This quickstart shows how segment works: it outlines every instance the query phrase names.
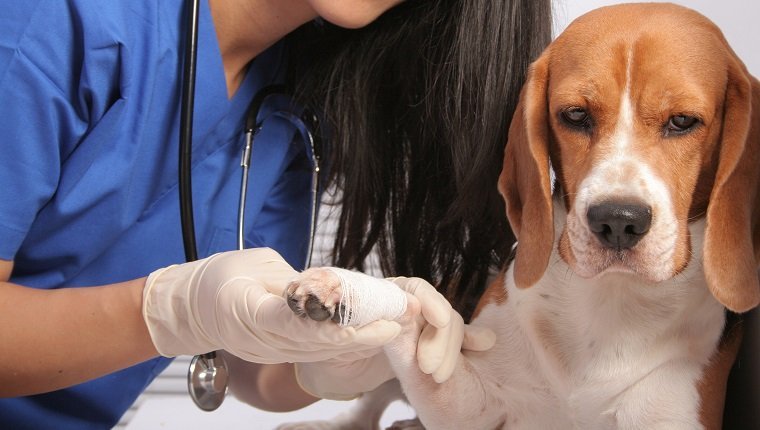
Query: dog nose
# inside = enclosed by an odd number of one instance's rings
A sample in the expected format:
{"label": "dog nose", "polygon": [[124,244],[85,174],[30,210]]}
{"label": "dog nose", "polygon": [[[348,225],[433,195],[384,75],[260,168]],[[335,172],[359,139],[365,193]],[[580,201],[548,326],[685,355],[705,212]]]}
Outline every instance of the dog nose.
{"label": "dog nose", "polygon": [[623,204],[607,202],[592,206],[588,209],[587,218],[590,228],[604,246],[619,250],[632,248],[649,230],[652,216],[650,207],[638,204]]}

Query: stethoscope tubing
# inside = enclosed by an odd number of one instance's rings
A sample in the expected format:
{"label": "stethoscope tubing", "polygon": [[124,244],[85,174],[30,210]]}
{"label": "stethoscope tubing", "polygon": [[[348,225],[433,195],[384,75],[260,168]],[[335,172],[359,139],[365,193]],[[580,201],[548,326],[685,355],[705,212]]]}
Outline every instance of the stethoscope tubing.
{"label": "stethoscope tubing", "polygon": [[270,85],[259,91],[254,97],[247,110],[244,127],[245,137],[245,143],[241,160],[242,175],[241,182],[238,212],[237,247],[238,251],[244,249],[244,221],[248,184],[248,180],[254,139],[256,135],[260,130],[263,122],[258,122],[257,117],[264,100],[270,95],[277,93],[284,93],[286,89],[284,85]]}
{"label": "stethoscope tubing", "polygon": [[[303,139],[308,142],[308,147],[310,151],[309,157],[312,161],[312,171],[310,195],[311,199],[310,204],[311,214],[309,228],[309,241],[307,245],[307,254],[304,267],[310,267],[312,258],[314,246],[318,213],[318,202],[321,183],[320,178],[321,169],[317,138],[310,130],[310,126],[304,118],[311,115],[306,109],[300,117],[289,111],[275,111],[262,120],[250,126],[246,125],[245,136],[245,143],[241,159],[242,173],[238,212],[238,222],[237,241],[238,249],[244,249],[244,220],[251,155],[256,134],[261,130],[263,122],[270,117],[281,117],[296,125]],[[260,105],[255,99],[248,111],[247,125],[251,118],[256,119]],[[272,88],[279,86],[271,86],[261,90],[265,97],[280,91]],[[312,127],[316,128],[315,123]]]}
{"label": "stethoscope tubing", "polygon": [[[194,220],[192,196],[192,137],[195,87],[196,81],[200,4],[200,0],[189,0],[186,15],[186,27],[181,86],[180,126],[179,133],[179,173],[178,178],[180,217],[184,249],[186,261],[191,262],[198,259]],[[193,358],[188,373],[188,391],[195,404],[202,410],[213,411],[221,405],[227,390],[227,381],[223,381],[223,390],[214,393],[211,385],[201,377],[207,369],[214,369],[209,373],[211,380],[216,379],[216,352],[212,351]],[[220,357],[221,368],[225,369],[224,360]]]}
{"label": "stethoscope tubing", "polygon": [[245,212],[250,164],[253,142],[253,137],[257,130],[252,130],[245,133],[245,144],[241,161],[242,173],[240,189],[241,189],[239,199],[237,231],[237,249],[240,250],[244,249]]}
{"label": "stethoscope tubing", "polygon": [[[182,242],[185,252],[185,258],[188,262],[198,260],[198,250],[195,234],[195,218],[193,214],[193,189],[191,172],[192,167],[193,137],[193,110],[195,106],[195,87],[198,53],[198,23],[200,15],[200,0],[189,0],[186,13],[187,17],[184,46],[184,62],[182,66],[182,76],[179,127],[179,176],[178,180],[180,215],[180,222],[182,229]],[[205,411],[213,411],[221,405],[227,392],[227,380],[221,381],[224,389],[215,391],[213,383],[217,376],[217,369],[226,370],[226,366],[221,356],[217,360],[216,350],[193,357],[188,372],[188,391],[196,406]]]}
{"label": "stethoscope tubing", "polygon": [[192,176],[190,172],[192,164],[192,141],[194,101],[197,65],[197,52],[199,21],[200,0],[190,0],[187,15],[182,84],[181,93],[180,126],[179,135],[179,176],[178,183],[180,198],[180,212],[183,243],[186,261],[190,262],[198,259],[194,222],[192,196]]}
{"label": "stethoscope tubing", "polygon": [[[181,229],[186,260],[190,262],[198,259],[193,211],[192,192],[192,138],[194,99],[195,91],[200,0],[189,0],[187,15],[181,96],[179,142],[179,176],[178,180]],[[188,372],[188,391],[196,406],[205,411],[213,411],[222,404],[228,388],[228,379],[227,366],[223,357],[212,351],[193,357]],[[248,192],[248,180],[255,135],[260,131],[264,120],[258,121],[258,113],[266,97],[278,93],[283,94],[287,92],[284,85],[271,85],[259,91],[252,101],[246,113],[245,130],[245,142],[241,162],[242,172],[238,213],[237,249],[244,250],[245,214],[246,199]],[[295,124],[304,140],[308,142],[312,162],[311,201],[311,213],[309,237],[305,267],[310,267],[313,251],[316,228],[318,202],[320,186],[320,157],[318,151],[318,134],[313,134],[309,129],[318,127],[316,117],[305,108],[300,116],[283,110],[273,112],[267,116],[281,116]]]}

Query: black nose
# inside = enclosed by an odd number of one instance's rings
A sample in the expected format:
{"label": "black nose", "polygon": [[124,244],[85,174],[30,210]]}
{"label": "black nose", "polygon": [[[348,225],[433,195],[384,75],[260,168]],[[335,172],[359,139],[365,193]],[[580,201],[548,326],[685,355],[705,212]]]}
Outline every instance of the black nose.
{"label": "black nose", "polygon": [[621,204],[608,202],[592,206],[588,209],[587,218],[590,228],[604,246],[619,250],[632,248],[649,230],[651,223],[651,207],[637,204]]}

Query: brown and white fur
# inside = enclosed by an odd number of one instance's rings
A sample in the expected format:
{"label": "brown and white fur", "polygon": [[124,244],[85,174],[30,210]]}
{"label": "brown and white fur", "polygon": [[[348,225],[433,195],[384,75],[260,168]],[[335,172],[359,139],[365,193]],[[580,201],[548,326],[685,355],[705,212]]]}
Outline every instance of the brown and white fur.
{"label": "brown and white fur", "polygon": [[415,350],[420,328],[417,320],[406,321],[402,335],[385,349],[404,393],[427,429],[695,429],[719,427],[721,392],[727,367],[717,354],[726,323],[725,311],[744,312],[759,304],[758,265],[760,258],[760,83],[750,76],[714,24],[695,12],[670,4],[624,4],[598,9],[574,21],[533,64],[510,129],[498,188],[505,200],[508,218],[518,240],[515,260],[484,295],[472,324],[490,327],[497,333],[497,344],[487,352],[465,351],[451,379],[439,385],[417,368]]}

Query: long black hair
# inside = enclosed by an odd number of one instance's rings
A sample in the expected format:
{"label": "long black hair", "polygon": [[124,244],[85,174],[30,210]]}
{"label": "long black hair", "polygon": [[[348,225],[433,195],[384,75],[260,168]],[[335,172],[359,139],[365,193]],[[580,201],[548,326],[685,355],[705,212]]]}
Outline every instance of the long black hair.
{"label": "long black hair", "polygon": [[496,189],[508,127],[529,64],[551,40],[551,0],[409,0],[392,9],[368,26],[357,30],[340,29],[327,23],[308,24],[290,36],[290,79],[299,101],[322,111],[329,136],[331,178],[340,188],[341,209],[333,257],[334,265],[362,270],[373,246],[377,248],[383,273],[390,275],[419,276],[437,285],[467,321],[483,290],[490,269],[503,264],[515,239],[506,220],[504,205]]}

